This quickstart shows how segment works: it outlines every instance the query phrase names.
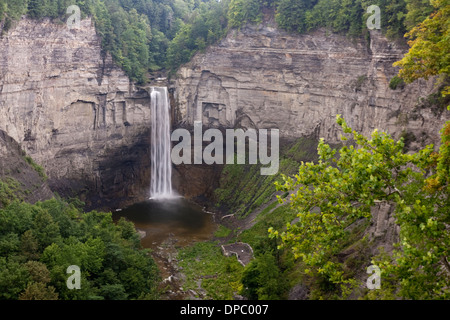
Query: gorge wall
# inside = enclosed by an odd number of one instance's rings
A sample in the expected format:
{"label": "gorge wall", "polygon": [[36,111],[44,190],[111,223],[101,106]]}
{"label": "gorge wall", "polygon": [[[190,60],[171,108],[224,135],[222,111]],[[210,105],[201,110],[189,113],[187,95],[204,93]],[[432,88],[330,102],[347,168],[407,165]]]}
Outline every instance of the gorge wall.
{"label": "gorge wall", "polygon": [[395,90],[389,89],[389,81],[398,72],[391,64],[401,58],[407,50],[407,46],[388,41],[379,31],[371,31],[369,44],[365,39],[353,39],[321,30],[303,35],[290,34],[275,28],[268,22],[257,26],[248,25],[239,30],[233,30],[218,44],[207,49],[205,53],[199,54],[180,69],[174,82],[178,120],[181,125],[192,125],[194,121],[203,121],[204,127],[278,128],[282,137],[287,138],[315,135],[331,143],[339,142],[340,129],[336,124],[336,114],[342,114],[350,126],[368,136],[375,128],[391,133],[396,139],[402,134],[408,133],[412,139],[411,150],[426,143],[439,142],[439,129],[443,123],[442,112],[437,114],[431,110],[417,107],[421,98],[428,96],[434,90],[433,81],[422,80]]}
{"label": "gorge wall", "polygon": [[8,203],[15,197],[23,200],[29,203],[51,199],[54,195],[47,183],[43,173],[39,174],[27,160],[26,155],[19,144],[2,130],[0,130],[0,208]]}
{"label": "gorge wall", "polygon": [[[194,120],[202,120],[204,127],[279,128],[282,139],[293,139],[305,136],[324,137],[330,144],[339,141],[340,131],[335,122],[335,114],[341,114],[353,128],[368,134],[375,128],[389,132],[397,137],[408,132],[411,150],[425,144],[439,142],[439,129],[444,121],[442,113],[419,107],[419,100],[435,90],[432,81],[421,80],[397,90],[388,89],[389,80],[397,73],[392,66],[406,51],[406,47],[386,40],[379,32],[371,32],[369,44],[363,39],[349,39],[343,36],[320,31],[304,35],[293,35],[272,27],[269,22],[256,26],[248,25],[238,30],[233,30],[219,43],[194,56],[192,61],[181,67],[171,85],[174,125],[191,127]],[[81,195],[90,207],[117,207],[148,198],[150,175],[150,104],[147,90],[135,86],[120,68],[113,63],[111,56],[102,53],[100,40],[90,19],[82,20],[80,29],[68,29],[66,25],[44,20],[38,22],[24,18],[0,39],[0,129],[13,139],[46,170],[51,188],[62,195]],[[175,188],[182,194],[192,197],[211,194],[220,176],[220,167],[192,166],[177,166],[173,177]]]}
{"label": "gorge wall", "polygon": [[[336,123],[336,115],[341,114],[350,126],[368,136],[376,129],[390,133],[395,138],[406,137],[408,150],[414,151],[428,144],[438,145],[440,141],[439,131],[448,117],[440,108],[423,107],[427,96],[437,90],[432,80],[420,80],[393,90],[389,88],[390,79],[399,71],[391,65],[401,59],[408,49],[407,44],[388,41],[380,31],[370,31],[370,41],[363,38],[353,39],[321,30],[301,35],[290,34],[272,27],[270,21],[257,26],[247,25],[238,30],[233,30],[221,41],[204,52],[196,54],[190,62],[181,67],[172,83],[176,105],[176,119],[179,126],[192,127],[194,121],[202,121],[204,127],[231,128],[279,129],[281,140],[294,140],[302,137],[323,138],[330,144],[339,143],[342,130]],[[373,208],[371,224],[366,231],[376,243],[372,249],[375,253],[380,244],[389,250],[396,241],[399,231],[392,213],[394,207],[377,205]],[[198,169],[197,179],[190,179],[189,189],[192,195],[196,192],[200,195],[209,191],[205,185],[209,171]]]}
{"label": "gorge wall", "polygon": [[82,20],[80,29],[70,29],[64,24],[58,24],[45,20],[38,22],[24,18],[0,39],[0,128],[21,145],[25,152],[46,169],[51,189],[65,196],[81,195],[89,207],[113,207],[148,198],[150,175],[149,145],[150,141],[150,105],[148,92],[133,85],[123,71],[114,64],[111,57],[102,53],[100,40],[90,19]]}

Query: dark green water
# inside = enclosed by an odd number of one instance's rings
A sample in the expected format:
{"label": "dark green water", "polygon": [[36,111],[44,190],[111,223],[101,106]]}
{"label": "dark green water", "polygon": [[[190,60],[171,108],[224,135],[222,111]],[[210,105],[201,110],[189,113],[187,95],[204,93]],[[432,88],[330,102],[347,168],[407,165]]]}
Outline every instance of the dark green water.
{"label": "dark green water", "polygon": [[182,198],[177,198],[168,200],[150,200],[135,204],[119,212],[113,213],[114,220],[124,217],[128,220],[134,223],[137,229],[146,233],[145,237],[141,239],[142,245],[148,248],[152,248],[159,245],[169,238],[176,239],[178,245],[186,245],[198,241],[210,239],[215,230],[215,226],[212,215],[204,212],[200,206],[189,202]]}

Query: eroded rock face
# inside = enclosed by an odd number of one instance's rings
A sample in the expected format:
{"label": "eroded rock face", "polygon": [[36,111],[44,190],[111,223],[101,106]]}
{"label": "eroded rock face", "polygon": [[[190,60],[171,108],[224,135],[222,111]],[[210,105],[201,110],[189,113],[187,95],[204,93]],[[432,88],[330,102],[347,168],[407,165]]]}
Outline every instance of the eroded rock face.
{"label": "eroded rock face", "polygon": [[5,131],[22,146],[24,150],[46,169],[52,188],[64,195],[76,195],[85,194],[84,198],[92,208],[105,204],[113,206],[138,200],[148,197],[150,166],[149,154],[150,108],[148,92],[133,85],[123,71],[114,64],[110,56],[102,54],[100,40],[90,19],[82,20],[80,29],[70,29],[64,24],[57,24],[46,20],[38,22],[24,18],[0,40],[0,129]]}
{"label": "eroded rock face", "polygon": [[273,28],[267,24],[256,26],[247,26],[238,31],[232,31],[218,44],[210,48],[203,54],[198,54],[179,70],[174,85],[180,123],[192,125],[194,121],[202,121],[204,126],[215,127],[239,127],[278,128],[282,137],[295,137],[308,136],[314,133],[331,143],[340,141],[341,130],[336,124],[336,115],[341,113],[350,126],[367,135],[375,129],[386,131],[398,138],[402,133],[413,134],[412,150],[424,144],[439,141],[439,131],[444,121],[442,113],[435,114],[431,110],[415,108],[421,97],[425,97],[434,90],[432,81],[420,80],[402,89],[393,90],[389,88],[389,81],[398,72],[392,65],[408,50],[404,46],[387,41],[378,31],[371,32],[369,45],[364,39],[354,40],[342,36],[321,31],[303,35],[294,35]]}
{"label": "eroded rock face", "polygon": [[47,200],[54,196],[46,181],[25,159],[26,155],[18,143],[8,135],[4,131],[0,130],[0,181],[9,185],[15,195],[8,199],[8,194],[1,194],[0,199],[0,208],[15,197],[30,203]]}
{"label": "eroded rock face", "polygon": [[[205,53],[198,54],[188,63],[181,67],[172,85],[177,106],[177,117],[180,126],[192,126],[195,121],[202,121],[204,127],[233,128],[279,129],[282,139],[295,139],[301,137],[324,138],[329,144],[339,143],[342,130],[336,123],[336,115],[340,113],[351,127],[367,136],[376,129],[390,133],[394,138],[408,137],[408,150],[415,151],[427,144],[440,144],[439,130],[448,118],[442,110],[421,107],[421,100],[436,90],[433,80],[420,80],[395,90],[389,88],[390,79],[399,71],[391,65],[401,59],[408,48],[404,45],[388,41],[379,31],[371,31],[369,43],[364,39],[351,39],[321,30],[303,35],[294,35],[271,27],[269,22],[258,26],[247,25],[240,30],[231,31],[220,43],[207,49]],[[380,245],[392,251],[392,244],[398,240],[399,232],[393,213],[393,207],[386,204],[374,206],[372,221],[366,232],[375,243],[372,254],[376,253]]]}

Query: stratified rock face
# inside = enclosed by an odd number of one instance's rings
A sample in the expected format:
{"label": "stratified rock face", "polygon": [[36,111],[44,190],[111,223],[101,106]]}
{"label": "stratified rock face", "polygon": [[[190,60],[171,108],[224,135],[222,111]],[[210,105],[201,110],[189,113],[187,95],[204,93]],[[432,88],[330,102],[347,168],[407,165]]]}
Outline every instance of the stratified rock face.
{"label": "stratified rock face", "polygon": [[[4,131],[0,130],[0,182],[2,181],[7,183],[13,181],[16,183],[16,188],[12,190],[15,197],[30,203],[47,200],[53,197],[54,195],[46,182],[44,177],[40,176],[38,172],[26,161],[26,155],[18,143],[8,135]],[[4,194],[0,196],[0,209],[5,203]]]}
{"label": "stratified rock face", "polygon": [[408,48],[387,41],[378,31],[372,31],[370,45],[364,39],[354,40],[342,36],[321,31],[303,35],[293,35],[265,25],[247,26],[238,31],[232,31],[218,44],[210,48],[203,54],[198,54],[178,72],[174,85],[180,123],[192,125],[194,121],[202,121],[205,127],[237,127],[278,128],[282,137],[293,137],[308,136],[314,133],[331,143],[340,141],[341,130],[336,123],[336,115],[341,113],[350,126],[366,135],[377,129],[387,131],[398,138],[402,133],[414,134],[417,148],[421,144],[439,141],[439,130],[443,123],[441,114],[436,115],[430,110],[415,110],[420,97],[425,97],[434,90],[432,81],[420,80],[402,89],[393,90],[389,89],[389,81],[398,72],[391,64],[401,58]]}
{"label": "stratified rock face", "polygon": [[149,195],[149,162],[150,106],[148,93],[135,87],[121,69],[114,65],[110,56],[102,54],[100,40],[90,19],[82,20],[80,29],[70,29],[64,24],[57,24],[46,20],[39,22],[23,19],[0,40],[0,128],[21,144],[25,151],[45,168],[53,188],[64,195],[85,193],[90,203],[90,196],[95,195],[97,200],[89,204],[94,207],[101,204],[104,199],[115,200],[127,199],[131,202]]}

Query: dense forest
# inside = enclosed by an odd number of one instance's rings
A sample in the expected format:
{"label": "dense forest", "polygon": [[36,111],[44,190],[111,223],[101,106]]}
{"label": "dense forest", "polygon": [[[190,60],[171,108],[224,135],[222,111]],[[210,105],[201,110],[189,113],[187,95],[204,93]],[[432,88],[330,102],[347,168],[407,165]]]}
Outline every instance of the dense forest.
{"label": "dense forest", "polygon": [[[135,231],[133,224],[122,219],[115,224],[110,214],[95,212],[83,213],[80,207],[80,202],[75,200],[69,203],[60,199],[54,199],[32,205],[10,197],[5,206],[0,212],[0,299],[25,300],[51,300],[62,299],[66,300],[107,299],[154,299],[158,298],[157,287],[159,280],[159,273],[156,265],[146,249],[142,249],[139,236]],[[67,266],[77,264],[83,270],[81,277],[80,290],[70,290],[66,284],[68,277]],[[0,198],[6,199],[3,195],[4,188],[0,189]]]}
{"label": "dense forest", "polygon": [[390,38],[400,38],[415,25],[425,19],[434,9],[428,0],[377,0],[373,1],[363,0],[216,0],[141,0],[137,1],[127,0],[41,0],[0,0],[0,19],[4,27],[4,32],[10,28],[14,21],[25,14],[34,19],[49,18],[63,22],[68,18],[67,9],[70,5],[76,3],[80,8],[83,16],[91,16],[95,21],[97,32],[101,37],[104,50],[110,52],[115,60],[133,80],[141,84],[146,82],[148,72],[163,70],[173,70],[190,59],[197,51],[203,50],[223,37],[230,28],[240,28],[246,23],[259,23],[267,16],[274,16],[277,24],[280,28],[297,33],[307,32],[324,26],[334,32],[346,33],[350,36],[360,36],[367,35],[366,21],[370,14],[366,12],[368,5],[379,5],[381,12],[381,24],[383,32]]}

